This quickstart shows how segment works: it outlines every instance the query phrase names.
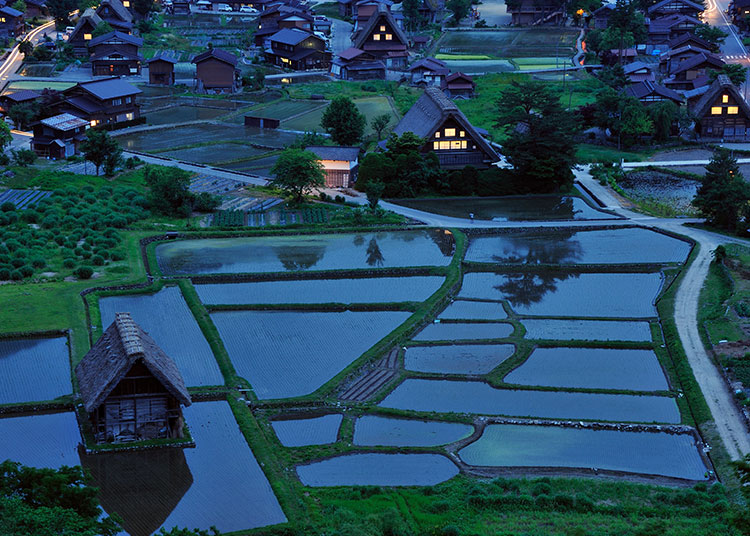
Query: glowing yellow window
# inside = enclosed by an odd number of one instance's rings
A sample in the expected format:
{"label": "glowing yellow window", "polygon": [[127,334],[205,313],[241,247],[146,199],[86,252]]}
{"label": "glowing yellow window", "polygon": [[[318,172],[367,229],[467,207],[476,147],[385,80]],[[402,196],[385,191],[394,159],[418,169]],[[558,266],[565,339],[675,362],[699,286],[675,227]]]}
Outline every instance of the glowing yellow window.
{"label": "glowing yellow window", "polygon": [[5,17],[1,17],[3,18],[0,18],[0,22],[3,23],[7,22],[6,21]]}
{"label": "glowing yellow window", "polygon": [[435,141],[434,143],[433,141],[433,148],[434,150],[438,150],[439,148],[439,142]]}
{"label": "glowing yellow window", "polygon": [[454,128],[446,128],[445,131],[445,136],[448,137],[455,137],[456,135],[456,129]]}
{"label": "glowing yellow window", "polygon": [[380,27],[380,31],[385,33],[386,29],[385,25],[381,25]]}
{"label": "glowing yellow window", "polygon": [[722,113],[722,107],[718,106],[715,106],[711,108],[711,114],[714,115],[721,115]]}
{"label": "glowing yellow window", "polygon": [[373,40],[378,41],[380,40],[380,34],[374,34],[373,36]]}
{"label": "glowing yellow window", "polygon": [[459,131],[459,137],[465,137],[465,131],[461,130],[463,131]]}
{"label": "glowing yellow window", "polygon": [[729,106],[727,110],[727,113],[731,115],[739,114],[738,113],[738,107],[736,106]]}
{"label": "glowing yellow window", "polygon": [[461,141],[459,140],[455,140],[457,141],[451,141],[451,149],[461,149]]}
{"label": "glowing yellow window", "polygon": [[727,95],[723,95],[722,98],[722,103],[726,103],[725,104],[729,102],[729,96]]}
{"label": "glowing yellow window", "polygon": [[85,33],[84,36],[84,40],[91,40],[92,38],[92,34],[88,33]]}
{"label": "glowing yellow window", "polygon": [[449,150],[450,148],[450,142],[448,141],[441,141],[440,143],[439,141],[440,149],[443,150]]}
{"label": "glowing yellow window", "polygon": [[439,132],[435,132],[435,137],[436,139],[440,138],[440,132],[438,131]]}
{"label": "glowing yellow window", "polygon": [[98,126],[96,125],[100,122],[97,120],[91,120],[90,122],[90,126],[93,127]]}
{"label": "glowing yellow window", "polygon": [[123,6],[127,8],[131,7],[130,6],[130,1],[128,0],[124,0],[123,2]]}
{"label": "glowing yellow window", "polygon": [[465,140],[463,140],[459,143],[461,143],[461,149],[467,149],[467,141]]}
{"label": "glowing yellow window", "polygon": [[392,40],[392,34],[385,34],[385,39],[388,41]]}

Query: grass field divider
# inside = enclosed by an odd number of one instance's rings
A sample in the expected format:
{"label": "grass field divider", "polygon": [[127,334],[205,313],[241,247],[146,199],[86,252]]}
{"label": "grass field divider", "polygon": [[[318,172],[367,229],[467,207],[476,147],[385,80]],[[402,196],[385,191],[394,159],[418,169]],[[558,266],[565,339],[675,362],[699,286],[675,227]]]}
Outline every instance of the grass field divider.
{"label": "grass field divider", "polygon": [[661,271],[665,267],[677,267],[678,263],[655,264],[651,263],[613,264],[572,264],[568,265],[554,264],[503,264],[483,263],[472,261],[463,261],[467,273],[495,273],[499,275],[507,273],[530,273],[559,274],[563,275],[572,274],[597,273],[655,273]]}
{"label": "grass field divider", "polygon": [[446,276],[449,267],[441,266],[426,267],[399,267],[376,269],[369,268],[341,270],[293,271],[231,274],[209,274],[188,276],[193,284],[224,283],[228,284],[250,282],[298,281],[364,279],[375,277],[404,277],[427,276]]}
{"label": "grass field divider", "polygon": [[33,414],[35,415],[47,413],[56,413],[64,411],[71,411],[75,409],[74,400],[73,395],[64,395],[53,400],[28,402],[17,403],[13,402],[5,404],[0,404],[0,415],[4,416],[23,415]]}
{"label": "grass field divider", "polygon": [[421,302],[396,302],[394,303],[375,303],[355,304],[333,303],[313,303],[291,304],[208,304],[203,306],[210,312],[231,311],[293,311],[316,312],[339,312],[350,311],[354,312],[385,311],[400,311],[415,312]]}

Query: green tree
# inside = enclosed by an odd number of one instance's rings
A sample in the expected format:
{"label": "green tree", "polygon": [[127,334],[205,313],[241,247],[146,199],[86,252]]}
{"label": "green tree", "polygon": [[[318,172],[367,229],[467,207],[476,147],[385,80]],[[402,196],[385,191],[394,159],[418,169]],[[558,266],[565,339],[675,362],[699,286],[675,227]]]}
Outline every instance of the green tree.
{"label": "green tree", "polygon": [[383,131],[387,128],[390,122],[391,118],[390,114],[386,113],[377,116],[372,119],[371,124],[372,129],[376,132],[376,135],[378,140],[382,139],[382,135]]}
{"label": "green tree", "polygon": [[0,121],[0,153],[4,152],[11,143],[12,143],[13,139],[10,128],[5,121]]}
{"label": "green tree", "polygon": [[103,168],[105,176],[110,177],[114,176],[116,170],[122,163],[122,148],[118,143],[115,148],[108,153],[103,163]]}
{"label": "green tree", "polygon": [[154,0],[133,0],[133,9],[139,14],[143,17],[146,17],[150,12],[154,10],[155,5]]}
{"label": "green tree", "polygon": [[12,5],[11,7],[16,10],[22,13],[25,13],[27,6],[24,0],[16,0]]}
{"label": "green tree", "polygon": [[503,145],[502,152],[513,167],[512,173],[517,182],[530,192],[545,192],[557,190],[571,185],[574,177],[572,171],[576,163],[576,147],[575,138],[578,128],[573,116],[561,106],[559,93],[545,83],[537,81],[515,82],[503,90],[497,103],[498,116],[496,124],[504,130],[507,137]]}
{"label": "green tree", "polygon": [[601,82],[614,89],[620,90],[630,84],[630,80],[625,74],[623,66],[619,63],[612,66],[602,68],[599,72],[597,76]]}
{"label": "green tree", "polygon": [[708,42],[717,50],[729,35],[722,30],[717,26],[713,26],[709,24],[702,24],[697,26],[694,34]]}
{"label": "green tree", "polygon": [[98,4],[98,0],[77,0],[77,6],[79,13],[79,14],[83,14],[86,10],[87,8],[94,7]]}
{"label": "green tree", "polygon": [[623,109],[620,130],[623,143],[627,148],[638,142],[641,137],[649,135],[653,132],[653,122],[650,117],[643,104],[633,98],[627,102]]}
{"label": "green tree", "polygon": [[7,115],[13,122],[16,128],[20,130],[28,130],[31,123],[38,117],[39,111],[39,106],[36,102],[13,104],[8,110]]}
{"label": "green tree", "polygon": [[301,202],[306,194],[310,193],[315,187],[323,187],[325,183],[325,175],[319,158],[312,152],[294,148],[287,148],[281,154],[271,170],[274,177],[272,184],[293,196],[295,202]]}
{"label": "green tree", "polygon": [[586,34],[585,38],[586,50],[592,52],[598,56],[602,49],[603,31],[596,29],[590,29]]}
{"label": "green tree", "polygon": [[115,30],[113,28],[107,21],[102,21],[96,26],[92,32],[92,39],[100,36],[105,35]]}
{"label": "green tree", "polygon": [[335,97],[328,106],[324,112],[321,121],[321,125],[330,136],[335,143],[341,145],[355,145],[362,139],[364,132],[366,121],[365,117],[350,98],[341,95]]}
{"label": "green tree", "polygon": [[173,167],[146,165],[144,171],[144,180],[149,187],[148,198],[149,206],[154,212],[169,216],[189,216],[192,211],[194,196],[189,190],[190,180],[190,174],[186,171]]}
{"label": "green tree", "polygon": [[745,82],[747,77],[747,68],[740,64],[735,64],[727,63],[722,66],[720,70],[709,70],[709,80],[712,82],[716,80],[719,75],[726,75],[734,85],[739,86]]}
{"label": "green tree", "polygon": [[376,208],[386,186],[380,181],[375,180],[371,181],[367,184],[366,194],[369,206],[373,210]]}
{"label": "green tree", "polygon": [[626,48],[645,41],[647,37],[645,21],[643,14],[639,11],[635,2],[627,0],[617,0],[616,5],[609,18],[606,29],[603,34],[601,48],[606,50],[609,49],[619,49],[620,63],[622,63],[622,51]]}
{"label": "green tree", "polygon": [[421,27],[423,22],[420,15],[419,10],[421,3],[419,0],[402,0],[402,10],[405,20],[408,29],[413,31]]}
{"label": "green tree", "polygon": [[710,224],[730,230],[736,230],[741,217],[748,214],[747,208],[750,201],[750,185],[744,179],[739,170],[737,160],[728,149],[716,148],[710,162],[706,167],[705,175],[694,199],[693,204]]}
{"label": "green tree", "polygon": [[18,46],[20,52],[24,55],[24,59],[27,59],[32,54],[34,50],[34,46],[31,42],[27,40],[23,40]]}
{"label": "green tree", "polygon": [[50,13],[55,20],[57,29],[61,30],[70,24],[69,13],[75,9],[77,4],[76,0],[47,0],[46,5]]}
{"label": "green tree", "polygon": [[86,134],[86,139],[80,144],[80,150],[85,159],[93,163],[96,169],[96,175],[98,176],[101,165],[105,163],[109,155],[116,152],[120,155],[122,151],[118,142],[109,136],[108,132],[102,129],[89,129]]}
{"label": "green tree", "polygon": [[35,162],[37,157],[36,153],[32,150],[28,149],[21,149],[17,150],[11,150],[11,155],[12,153],[14,163],[20,167],[27,167]]}
{"label": "green tree", "polygon": [[673,123],[678,120],[679,112],[679,107],[674,103],[670,101],[662,101],[648,106],[648,111],[652,121],[654,138],[656,141],[663,142],[670,138]]}
{"label": "green tree", "polygon": [[448,10],[453,14],[453,24],[458,25],[462,19],[468,15],[471,8],[471,0],[448,0],[445,5]]}

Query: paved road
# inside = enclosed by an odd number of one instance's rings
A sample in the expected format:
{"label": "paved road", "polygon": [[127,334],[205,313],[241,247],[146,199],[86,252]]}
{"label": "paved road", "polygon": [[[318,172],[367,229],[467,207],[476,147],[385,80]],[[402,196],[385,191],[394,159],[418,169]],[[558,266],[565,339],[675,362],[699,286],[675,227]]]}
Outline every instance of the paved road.
{"label": "paved road", "polygon": [[[740,64],[746,67],[750,67],[750,57],[736,28],[732,25],[728,15],[726,13],[731,0],[706,0],[707,9],[703,13],[703,21],[714,26],[721,28],[728,36],[721,47],[721,56],[724,61],[728,63],[735,63]],[[748,85],[750,84],[750,72],[747,78],[741,89],[747,98]]]}
{"label": "paved road", "polygon": [[[20,52],[17,44],[10,52],[5,61],[0,66],[0,89],[3,89],[11,76],[15,74],[20,67],[23,61],[23,56]],[[27,34],[23,40],[27,40],[33,43],[37,43],[47,31],[54,29],[54,20],[34,29]]]}

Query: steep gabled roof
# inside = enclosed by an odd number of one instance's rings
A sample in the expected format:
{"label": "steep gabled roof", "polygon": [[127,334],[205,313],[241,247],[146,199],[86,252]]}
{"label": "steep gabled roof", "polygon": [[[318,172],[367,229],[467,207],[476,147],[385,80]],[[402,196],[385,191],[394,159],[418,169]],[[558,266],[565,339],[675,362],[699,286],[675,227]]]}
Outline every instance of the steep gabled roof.
{"label": "steep gabled roof", "polygon": [[162,61],[170,63],[175,64],[179,62],[179,53],[172,51],[158,51],[154,56],[147,61],[147,63],[158,61]]}
{"label": "steep gabled roof", "polygon": [[296,28],[283,28],[270,37],[270,41],[284,44],[292,46],[295,46],[311,36],[320,41],[324,41],[321,38],[309,32]]}
{"label": "steep gabled roof", "polygon": [[652,94],[655,94],[667,99],[680,103],[684,100],[682,96],[675,91],[650,81],[644,81],[627,86],[624,91],[626,95],[640,99]]}
{"label": "steep gabled roof", "polygon": [[671,3],[675,1],[679,1],[686,6],[698,12],[703,12],[705,8],[704,6],[693,2],[689,0],[662,0],[650,6],[647,10],[647,13],[650,14],[658,10],[666,5]]}
{"label": "steep gabled roof", "polygon": [[704,62],[719,69],[726,63],[716,55],[710,54],[700,53],[683,61],[678,64],[673,72],[674,75],[696,67]]}
{"label": "steep gabled roof", "polygon": [[447,76],[441,83],[441,89],[446,90],[449,85],[456,89],[467,89],[475,87],[475,83],[472,77],[461,72],[456,72]]}
{"label": "steep gabled roof", "polygon": [[69,41],[73,39],[82,29],[87,22],[91,24],[93,28],[94,28],[100,24],[102,20],[96,13],[92,8],[87,8],[84,13],[80,16],[75,28],[71,33],[69,37]]}
{"label": "steep gabled roof", "polygon": [[143,44],[143,39],[138,37],[115,30],[113,31],[95,38],[89,41],[89,47],[93,47],[110,40],[114,38],[115,39],[140,48]]}
{"label": "steep gabled roof", "polygon": [[660,54],[660,62],[670,60],[674,55],[682,54],[688,52],[692,52],[695,54],[703,53],[708,54],[713,54],[710,50],[696,46],[696,45],[689,44],[672,49]]}
{"label": "steep gabled roof", "polygon": [[99,16],[101,17],[100,11],[102,11],[104,7],[109,7],[117,16],[121,20],[125,22],[131,23],[133,19],[133,16],[128,9],[124,7],[123,3],[119,0],[101,0],[99,6],[96,11]]}
{"label": "steep gabled roof", "polygon": [[375,27],[383,17],[392,29],[395,35],[402,44],[408,47],[408,39],[402,28],[400,28],[392,15],[388,9],[384,4],[379,3],[376,10],[367,21],[363,28],[358,32],[354,41],[354,47],[363,49],[363,45],[369,36],[372,34]]}
{"label": "steep gabled roof", "polygon": [[609,15],[615,8],[617,6],[613,3],[605,3],[600,7],[592,12],[594,16],[598,16]]}
{"label": "steep gabled roof", "polygon": [[701,47],[710,50],[714,47],[709,42],[691,33],[685,33],[674,38],[667,43],[670,49],[678,48],[686,43],[692,42]]}
{"label": "steep gabled roof", "polygon": [[114,321],[84,357],[75,370],[85,409],[90,413],[100,406],[112,391],[126,375],[137,361],[141,360],[155,378],[163,385],[165,389],[181,403],[186,406],[191,405],[191,398],[178,369],[173,360],[166,355],[150,336],[143,331],[133,320],[130,313],[116,313]]}
{"label": "steep gabled roof", "polygon": [[448,72],[446,63],[440,60],[436,59],[432,57],[426,57],[419,60],[413,64],[409,67],[409,71],[413,71],[420,68],[438,72]]}
{"label": "steep gabled roof", "polygon": [[736,102],[746,118],[750,118],[750,107],[743,97],[739,90],[730,80],[726,75],[719,75],[715,81],[710,86],[708,90],[694,106],[694,112],[697,117],[702,117],[708,113],[709,109],[716,100],[717,96],[723,93],[730,93]]}
{"label": "steep gabled roof", "polygon": [[400,136],[406,132],[412,132],[422,138],[427,138],[441,126],[447,119],[451,118],[461,125],[464,129],[486,153],[496,160],[500,159],[492,147],[479,133],[458,108],[454,102],[447,98],[440,89],[433,87],[428,87],[423,94],[395,127],[393,131],[396,135]]}
{"label": "steep gabled roof", "polygon": [[192,63],[196,64],[210,58],[214,58],[218,60],[229,64],[234,67],[238,63],[238,58],[233,54],[224,50],[215,48],[210,49],[197,55],[192,59]]}
{"label": "steep gabled roof", "polygon": [[648,31],[651,33],[666,32],[675,26],[684,22],[689,22],[694,24],[697,26],[703,23],[697,18],[681,14],[673,14],[651,20],[650,22]]}

